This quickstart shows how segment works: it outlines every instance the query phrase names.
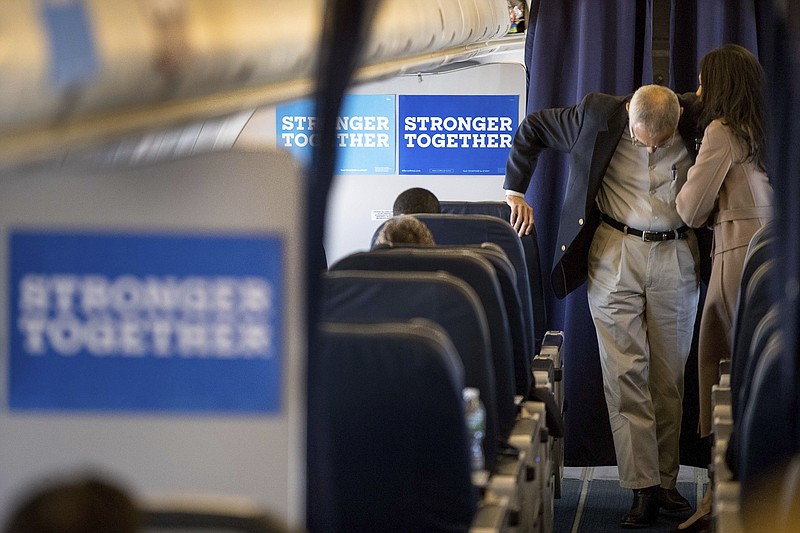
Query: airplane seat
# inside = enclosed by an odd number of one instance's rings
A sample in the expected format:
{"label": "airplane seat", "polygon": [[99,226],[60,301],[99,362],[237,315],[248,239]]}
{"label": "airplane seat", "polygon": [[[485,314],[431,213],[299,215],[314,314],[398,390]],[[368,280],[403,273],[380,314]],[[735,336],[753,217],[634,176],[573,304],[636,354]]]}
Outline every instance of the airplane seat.
{"label": "airplane seat", "polygon": [[781,332],[778,330],[772,333],[758,359],[752,380],[751,392],[744,407],[741,423],[739,454],[740,515],[745,519],[758,511],[760,491],[774,484],[779,469],[789,461],[794,451],[794,446],[791,423],[791,403],[781,385],[783,342]]}
{"label": "airplane seat", "polygon": [[[777,306],[773,305],[770,285],[775,269],[775,259],[770,257],[769,246],[772,224],[767,224],[760,229],[751,240],[746,256],[734,320],[728,380],[729,388],[729,405],[714,406],[714,426],[715,440],[712,452],[712,462],[714,470],[715,506],[720,523],[730,528],[741,527],[741,483],[742,455],[745,407],[751,400],[754,375],[760,355],[778,327]],[[721,375],[721,385],[727,376]]]}
{"label": "airplane seat", "polygon": [[415,214],[414,216],[426,224],[433,235],[435,242],[440,245],[455,244],[480,244],[484,242],[491,242],[500,246],[514,266],[516,275],[523,315],[530,337],[536,341],[533,319],[531,289],[527,266],[521,241],[509,223],[492,216],[484,215],[426,214]]}
{"label": "airplane seat", "polygon": [[[441,324],[455,344],[465,366],[468,386],[487,386],[486,379],[493,379],[494,371],[490,357],[491,338],[484,308],[478,292],[489,299],[493,324],[504,317],[490,263],[472,253],[423,247],[413,248],[382,248],[349,256],[338,261],[324,278],[325,290],[323,309],[324,319],[373,322],[401,318],[422,317]],[[513,394],[513,381],[493,388],[495,396],[483,400],[487,410],[487,436],[484,442],[487,479],[483,482],[486,498],[506,500],[517,518],[535,503],[524,500],[527,495],[538,500],[539,492],[527,490],[537,476],[531,473],[537,466],[531,450],[538,443],[539,429],[544,417],[518,420]],[[465,299],[461,293],[456,294],[461,298],[447,297],[447,292],[453,293],[453,287],[436,287],[442,276],[461,285],[474,300]],[[520,434],[520,426],[528,431],[528,448],[516,446],[508,440],[512,432]],[[472,278],[478,290],[451,272],[457,272]],[[486,331],[489,341],[481,344],[481,330]],[[492,412],[497,422],[493,431],[490,425]],[[481,273],[494,283],[488,284],[480,279]],[[493,438],[495,442],[494,452],[488,446]],[[423,265],[433,272],[420,271]],[[489,374],[483,373],[488,361]],[[475,349],[482,344],[486,350]]]}
{"label": "airplane seat", "polygon": [[[511,244],[495,243],[509,255],[516,273],[525,270],[526,276],[518,276],[517,283],[526,282],[526,288],[518,288],[521,303],[525,305],[527,292],[531,308],[523,308],[525,322],[528,326],[527,335],[535,353],[541,344],[547,324],[545,299],[539,262],[537,238],[534,230],[530,235],[513,238],[505,232],[501,233],[503,239],[511,239]],[[507,204],[500,202],[464,202],[442,201],[441,205],[442,213],[464,216],[479,215],[483,217],[492,217],[508,222],[511,210]],[[482,241],[475,237],[454,239],[449,235],[440,235],[438,239],[435,232],[434,237],[437,245],[469,245],[492,241],[488,240]],[[514,240],[521,242],[524,259],[519,259],[516,247],[513,243]],[[370,247],[374,247],[382,225],[374,231],[370,241]],[[419,219],[428,215],[421,213],[412,214]]]}
{"label": "airplane seat", "polygon": [[[431,231],[437,244],[472,244],[486,242],[491,242],[500,246],[506,253],[509,259],[515,267],[523,313],[532,336],[536,330],[533,324],[533,318],[528,270],[520,239],[508,222],[489,215],[473,214],[462,215],[454,214],[415,214],[417,218],[426,224]],[[543,339],[536,343],[537,352]]]}
{"label": "airplane seat", "polygon": [[448,272],[465,281],[476,291],[483,306],[489,331],[501,427],[501,438],[505,438],[510,432],[516,413],[514,394],[526,394],[518,392],[519,380],[528,376],[520,376],[516,369],[520,365],[514,360],[517,352],[512,345],[508,317],[496,271],[490,262],[477,252],[463,249],[410,245],[387,248],[379,248],[366,252],[357,252],[344,257],[331,267],[331,271],[340,270],[409,271]]}
{"label": "airplane seat", "polygon": [[744,410],[752,395],[753,378],[759,359],[758,354],[762,353],[767,343],[780,326],[778,304],[772,304],[753,329],[750,354],[744,354],[747,358],[746,364],[742,366],[744,375],[738,378],[739,386],[731,396],[737,398],[737,411],[731,409],[732,427],[726,443],[724,452],[726,465],[733,479],[738,479],[738,471],[740,467],[740,443]]}
{"label": "airplane seat", "polygon": [[768,315],[773,304],[770,284],[776,267],[775,259],[767,258],[749,274],[749,282],[739,297],[737,315],[735,319],[730,369],[730,380],[731,399],[730,409],[733,428],[726,452],[726,463],[733,477],[737,477],[738,463],[737,455],[738,445],[731,446],[738,438],[739,430],[735,427],[742,419],[744,407],[749,398],[753,375],[760,351],[753,351],[752,346],[756,340],[755,331]]}
{"label": "airplane seat", "polygon": [[492,216],[508,221],[511,213],[510,207],[507,203],[499,201],[440,201],[441,209],[441,213],[458,214],[478,214]]}
{"label": "airplane seat", "polygon": [[[331,271],[447,272],[466,282],[477,294],[486,316],[489,332],[493,367],[495,371],[499,427],[498,444],[501,454],[486,486],[492,494],[501,495],[509,499],[511,508],[520,511],[532,504],[523,503],[526,488],[524,468],[535,468],[536,464],[530,456],[531,443],[538,434],[528,421],[517,421],[518,410],[515,398],[513,355],[507,317],[495,270],[490,262],[473,249],[404,245],[355,253],[345,257],[332,266]],[[525,430],[514,430],[520,425],[528,430],[528,446],[512,447],[508,441],[513,431],[518,434]],[[538,498],[538,492],[528,492],[534,498]]]}
{"label": "airplane seat", "polygon": [[289,533],[293,531],[283,521],[272,515],[256,510],[243,508],[234,503],[208,501],[201,499],[195,502],[191,501],[169,504],[165,502],[144,505],[141,511],[142,523],[140,530],[143,533],[172,533],[176,532],[189,533],[193,531],[223,533]]}
{"label": "airplane seat", "polygon": [[[715,436],[712,454],[714,493],[714,512],[721,530],[741,531],[743,514],[741,502],[742,486],[740,475],[743,468],[744,444],[747,440],[744,435],[749,429],[746,423],[745,406],[758,399],[753,398],[753,385],[755,381],[756,369],[760,363],[760,357],[779,330],[778,313],[778,304],[773,304],[753,330],[750,351],[739,355],[748,359],[746,377],[742,379],[740,388],[732,392],[736,392],[740,408],[739,413],[733,412],[730,405],[714,405],[713,429]],[[772,382],[772,387],[776,387],[776,383]]]}
{"label": "airplane seat", "polygon": [[[537,233],[534,225],[530,234],[520,237],[526,261],[530,286],[534,331],[536,342],[535,351],[540,347],[548,326],[545,296]],[[460,201],[441,201],[441,213],[462,214],[479,214],[497,217],[505,221],[509,221],[511,212],[508,204],[504,202],[492,201],[480,201],[476,202]]]}
{"label": "airplane seat", "polygon": [[[0,299],[9,323],[33,317],[14,295],[30,278],[40,279],[42,288],[65,278],[71,286],[61,305],[46,295],[34,314],[44,325],[69,318],[69,346],[43,337],[40,347],[29,346],[21,329],[4,329],[2,355],[4,363],[3,455],[0,459],[0,514],[6,514],[17,488],[81,466],[127,480],[139,499],[182,497],[188,493],[245,500],[270,509],[295,528],[303,523],[303,458],[305,388],[302,384],[306,357],[305,270],[307,256],[303,248],[304,175],[290,154],[276,150],[236,150],[190,154],[134,165],[118,164],[76,146],[68,158],[4,170],[0,198],[0,223],[6,286]],[[91,310],[81,305],[82,294],[95,297]],[[268,177],[283,176],[278,184]]]}
{"label": "airplane seat", "polygon": [[531,363],[535,355],[534,346],[534,340],[523,315],[520,300],[520,292],[517,286],[516,270],[505,252],[498,244],[488,242],[477,244],[450,244],[436,245],[441,249],[466,249],[477,253],[491,262],[499,281],[505,306],[515,352],[515,365],[519,363],[525,364],[515,368],[515,373],[520,372],[526,375],[524,384],[519,383],[518,391],[529,390],[532,381],[531,374]]}
{"label": "airplane seat", "polygon": [[758,230],[754,234],[749,243],[745,258],[745,264],[743,270],[741,282],[741,286],[744,287],[748,284],[753,272],[761,263],[772,255],[770,247],[774,241],[775,237],[775,225],[773,221],[769,221]]}
{"label": "airplane seat", "polygon": [[522,313],[515,269],[504,250],[497,244],[489,242],[478,244],[452,245],[436,245],[440,249],[460,249],[472,251],[489,260],[493,267],[501,288],[503,302],[505,306],[514,350],[515,378],[517,382],[517,394],[526,396],[532,384],[531,365],[535,355],[533,344],[534,340],[524,322],[524,318]]}
{"label": "airplane seat", "polygon": [[[553,437],[557,439],[564,436],[563,421],[563,409],[564,401],[562,356],[564,336],[562,331],[548,330],[544,335],[541,345],[529,362],[531,382],[528,397],[548,404],[546,420],[548,430]],[[492,259],[492,254],[500,255],[500,262],[494,262],[498,275],[508,270],[508,276],[514,278],[514,272],[513,267],[504,251],[494,243],[486,242],[481,244],[477,251],[490,252],[489,258]],[[504,284],[510,282],[505,280],[503,275],[499,275],[504,299],[515,303],[511,306],[507,306],[509,318],[519,316],[518,293],[511,287],[507,290]],[[475,245],[441,245],[440,248],[457,247],[475,249]],[[545,398],[540,392],[546,389],[548,393]],[[516,285],[515,278],[509,281]]]}
{"label": "airplane seat", "polygon": [[[737,390],[739,383],[734,383],[734,379],[739,378],[735,374],[733,366],[745,362],[743,357],[734,358],[733,353],[746,353],[749,349],[751,339],[752,329],[743,326],[746,313],[761,318],[762,314],[753,312],[748,308],[749,293],[753,291],[757,285],[753,289],[749,288],[753,276],[772,255],[771,244],[774,238],[774,226],[773,222],[768,222],[754,234],[748,246],[745,258],[732,328],[733,332],[731,346],[731,359],[728,365],[732,390]],[[737,400],[732,397],[731,403],[734,414],[737,409]],[[769,291],[768,286],[760,287],[757,291]],[[757,283],[769,285],[767,279],[763,279]],[[735,371],[740,374],[740,368]],[[766,276],[762,272],[759,276]]]}
{"label": "airplane seat", "polygon": [[526,375],[524,387],[518,390],[529,390],[531,382],[530,367],[531,361],[535,353],[533,346],[534,341],[525,325],[522,312],[516,274],[514,267],[507,255],[500,246],[494,243],[485,242],[478,245],[439,245],[439,248],[460,248],[474,251],[491,262],[494,268],[501,288],[503,300],[506,307],[512,339],[515,349],[515,364],[519,355],[525,367],[517,368]]}
{"label": "airplane seat", "polygon": [[[319,401],[309,406],[308,531],[469,531],[474,521],[485,524],[488,517],[477,515],[480,492],[472,483],[471,464],[462,396],[464,370],[455,348],[443,328],[427,320],[414,319],[401,323],[321,323],[319,327],[318,351],[309,358],[309,386]],[[501,524],[508,519],[493,513],[488,523]],[[485,513],[491,507],[482,502],[480,512]],[[503,505],[494,509],[504,516]],[[499,526],[488,531],[501,531]]]}
{"label": "airplane seat", "polygon": [[486,410],[486,434],[483,445],[487,471],[493,471],[497,458],[500,429],[494,373],[491,361],[489,334],[484,311],[476,293],[465,281],[445,272],[388,272],[332,270],[322,275],[322,290],[321,319],[328,322],[371,323],[425,318],[439,324],[451,339],[464,366],[466,386],[478,388]]}

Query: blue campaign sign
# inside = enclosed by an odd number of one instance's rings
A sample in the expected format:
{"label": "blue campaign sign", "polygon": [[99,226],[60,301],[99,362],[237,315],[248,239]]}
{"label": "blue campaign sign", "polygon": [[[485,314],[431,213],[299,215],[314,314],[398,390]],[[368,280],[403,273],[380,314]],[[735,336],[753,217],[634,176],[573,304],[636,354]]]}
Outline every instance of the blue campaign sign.
{"label": "blue campaign sign", "polygon": [[[352,94],[345,97],[339,117],[337,118],[336,139],[338,149],[336,174],[393,174],[395,170],[395,154],[396,128],[395,95],[364,95]],[[315,145],[317,125],[312,100],[301,100],[277,107],[276,126],[278,148],[287,150],[302,164],[306,165],[310,162],[311,147]]]}
{"label": "blue campaign sign", "polygon": [[13,230],[9,242],[9,406],[11,410],[155,411],[274,413],[280,412],[283,338],[282,328],[284,247],[280,237],[269,235],[121,234],[114,233]]}
{"label": "blue campaign sign", "polygon": [[421,174],[425,175],[444,174],[464,175],[469,174],[504,174],[506,161],[518,121],[518,95],[400,95],[399,99],[398,164],[400,174]]}

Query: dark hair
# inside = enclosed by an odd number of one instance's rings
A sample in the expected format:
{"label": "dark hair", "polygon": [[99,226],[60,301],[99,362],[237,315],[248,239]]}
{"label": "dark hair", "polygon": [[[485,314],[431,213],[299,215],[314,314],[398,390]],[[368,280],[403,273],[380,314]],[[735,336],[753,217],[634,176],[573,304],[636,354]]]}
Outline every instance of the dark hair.
{"label": "dark hair", "polygon": [[754,55],[744,47],[733,44],[727,44],[706,54],[700,61],[700,80],[702,88],[700,99],[702,106],[699,122],[700,127],[704,130],[713,120],[721,119],[747,147],[747,155],[744,161],[752,161],[762,170],[766,169],[765,154],[765,135],[763,123],[763,69]]}
{"label": "dark hair", "polygon": [[139,511],[133,500],[120,488],[104,480],[90,477],[85,479],[75,480],[64,480],[57,483],[52,482],[32,490],[20,503],[11,516],[3,531],[7,533],[134,533],[139,530],[141,520]]}
{"label": "dark hair", "polygon": [[393,206],[393,215],[396,216],[403,214],[426,213],[441,213],[441,208],[440,203],[437,197],[430,191],[423,188],[415,187],[406,190],[399,194],[396,199]]}

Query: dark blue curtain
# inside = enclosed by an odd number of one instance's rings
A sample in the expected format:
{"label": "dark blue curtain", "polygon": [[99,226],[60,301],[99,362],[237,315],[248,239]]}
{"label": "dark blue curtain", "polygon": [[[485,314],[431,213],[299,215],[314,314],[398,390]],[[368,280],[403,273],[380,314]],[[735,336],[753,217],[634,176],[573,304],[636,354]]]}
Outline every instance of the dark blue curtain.
{"label": "dark blue curtain", "polygon": [[[646,71],[652,79],[649,14],[651,7],[649,1],[570,1],[540,2],[529,27],[526,45],[527,66],[529,73],[528,110],[573,105],[589,92],[598,91],[614,94],[628,94],[647,81],[642,79]],[[602,388],[602,381],[596,336],[588,308],[585,285],[562,300],[556,299],[549,285],[549,278],[568,169],[566,158],[559,154],[547,152],[540,159],[525,198],[534,208],[547,296],[549,328],[565,330],[564,374],[565,378],[565,460],[567,465],[602,465],[615,464],[613,444]]]}
{"label": "dark blue curtain", "polygon": [[769,2],[762,0],[673,0],[671,18],[671,67],[670,72],[671,86],[678,92],[694,91],[697,87],[699,64],[701,58],[708,52],[724,43],[735,43],[747,48],[763,61],[765,57],[759,52],[768,34],[758,29],[765,27]]}
{"label": "dark blue curtain", "polygon": [[[652,22],[653,0],[566,0],[558,2],[533,2],[525,54],[529,79],[528,110],[573,105],[589,92],[598,91],[613,94],[627,94],[644,84],[653,83],[652,48]],[[580,466],[616,464],[604,398],[596,336],[588,308],[585,285],[559,302],[546,283],[549,327],[565,331],[565,461],[567,465]],[[680,92],[696,90],[699,58],[711,49],[727,42],[737,42],[757,53],[764,11],[757,0],[673,0],[671,7],[671,87]],[[549,279],[568,170],[565,156],[547,152],[540,160],[525,197],[534,209],[541,251],[542,269]],[[697,410],[696,350],[692,351],[687,369],[681,463],[704,467],[708,465],[707,444],[700,442],[696,432]]]}

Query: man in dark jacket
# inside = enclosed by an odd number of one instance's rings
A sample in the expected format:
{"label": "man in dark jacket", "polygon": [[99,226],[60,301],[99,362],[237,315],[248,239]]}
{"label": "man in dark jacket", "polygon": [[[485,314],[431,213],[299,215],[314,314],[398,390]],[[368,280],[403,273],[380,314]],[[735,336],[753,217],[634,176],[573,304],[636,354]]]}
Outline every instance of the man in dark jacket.
{"label": "man in dark jacket", "polygon": [[633,506],[621,523],[622,527],[646,527],[654,523],[660,509],[677,513],[692,509],[675,488],[678,473],[684,366],[689,353],[699,294],[698,250],[695,236],[682,222],[675,209],[675,198],[696,155],[693,94],[679,96],[664,86],[648,85],[625,97],[591,93],[574,107],[541,110],[528,115],[518,129],[508,158],[504,188],[512,212],[510,222],[521,235],[529,232],[533,224],[533,211],[524,198],[540,152],[549,148],[569,153],[570,171],[559,228],[551,281],[556,296],[562,298],[587,280],[588,301],[598,337],[605,392],[622,487],[634,489]]}

